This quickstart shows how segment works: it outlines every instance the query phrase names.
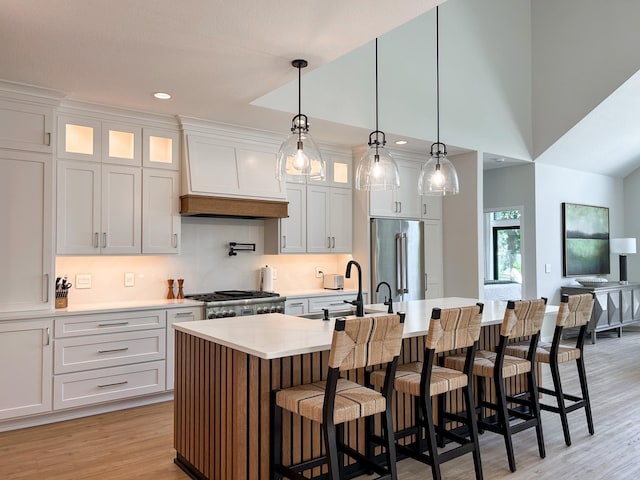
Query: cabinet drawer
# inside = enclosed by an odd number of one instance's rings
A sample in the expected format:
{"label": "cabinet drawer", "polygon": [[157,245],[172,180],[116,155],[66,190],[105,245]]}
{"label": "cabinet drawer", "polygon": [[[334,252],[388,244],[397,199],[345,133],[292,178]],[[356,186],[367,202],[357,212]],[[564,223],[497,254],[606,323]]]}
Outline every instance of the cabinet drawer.
{"label": "cabinet drawer", "polygon": [[144,311],[120,313],[91,314],[56,318],[55,321],[54,333],[56,338],[108,333],[124,332],[135,330],[165,328],[166,324],[166,312],[163,310],[150,310]]}
{"label": "cabinet drawer", "polygon": [[350,305],[344,302],[344,300],[349,300],[347,301],[355,300],[357,294],[345,294],[347,295],[326,296],[309,299],[309,312],[318,312],[324,309],[335,310],[345,310],[350,308]]}
{"label": "cabinet drawer", "polygon": [[54,340],[54,374],[74,372],[85,370],[123,365],[165,359],[166,332],[163,328],[149,331],[130,332]]}
{"label": "cabinet drawer", "polygon": [[157,361],[120,367],[107,368],[88,372],[80,372],[54,376],[54,399],[53,403],[54,409],[61,409],[87,405],[164,391],[165,387],[165,361]]}

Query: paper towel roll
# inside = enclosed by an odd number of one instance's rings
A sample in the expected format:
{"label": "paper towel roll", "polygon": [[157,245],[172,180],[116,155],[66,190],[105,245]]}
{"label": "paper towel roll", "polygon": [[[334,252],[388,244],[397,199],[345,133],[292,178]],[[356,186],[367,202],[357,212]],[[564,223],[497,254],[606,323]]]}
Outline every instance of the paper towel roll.
{"label": "paper towel roll", "polygon": [[274,292],[273,277],[273,267],[266,266],[261,268],[260,285],[260,290],[267,292]]}

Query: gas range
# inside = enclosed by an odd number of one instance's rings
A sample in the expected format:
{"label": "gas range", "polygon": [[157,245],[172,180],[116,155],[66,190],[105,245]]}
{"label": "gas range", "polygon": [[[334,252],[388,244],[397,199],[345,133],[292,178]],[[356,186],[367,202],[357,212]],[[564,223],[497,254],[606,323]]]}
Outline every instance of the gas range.
{"label": "gas range", "polygon": [[259,291],[235,290],[226,290],[224,291],[216,291],[211,293],[195,294],[186,295],[185,298],[205,302],[205,309],[204,318],[208,319],[271,313],[283,313],[286,297],[283,297],[276,293]]}

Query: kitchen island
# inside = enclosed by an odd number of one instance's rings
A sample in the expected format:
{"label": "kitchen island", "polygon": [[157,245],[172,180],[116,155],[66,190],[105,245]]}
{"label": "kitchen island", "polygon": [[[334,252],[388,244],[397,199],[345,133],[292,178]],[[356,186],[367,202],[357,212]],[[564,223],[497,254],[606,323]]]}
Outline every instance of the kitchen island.
{"label": "kitchen island", "polygon": [[[176,357],[174,446],[177,451],[175,462],[195,479],[269,479],[269,398],[272,390],[324,379],[335,320],[315,320],[281,314],[266,314],[252,316],[179,323],[173,324],[176,331]],[[450,297],[446,298],[396,303],[393,311],[406,313],[403,346],[400,362],[405,363],[421,359],[431,311],[435,307],[445,308],[474,305],[478,299]],[[295,416],[284,416],[283,423],[284,446],[283,461],[296,462],[316,456],[321,452],[321,427]],[[507,302],[489,301],[485,303],[480,343],[483,349],[495,346]],[[397,429],[413,423],[412,402],[408,399],[394,399],[394,423]],[[345,426],[345,438],[352,447],[364,451],[364,422],[351,422]],[[367,305],[366,310],[386,311],[386,305]],[[515,379],[510,387],[516,391],[523,379]],[[547,314],[554,315],[558,307],[547,307]],[[361,381],[365,372],[354,373]],[[452,395],[451,401],[457,403],[462,400]]]}

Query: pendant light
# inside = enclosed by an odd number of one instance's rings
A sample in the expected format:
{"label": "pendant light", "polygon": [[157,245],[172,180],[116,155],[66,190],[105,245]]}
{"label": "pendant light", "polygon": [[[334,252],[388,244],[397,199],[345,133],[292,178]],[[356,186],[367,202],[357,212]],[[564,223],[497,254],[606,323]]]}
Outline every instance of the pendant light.
{"label": "pendant light", "polygon": [[457,172],[452,162],[447,159],[446,145],[440,142],[440,126],[439,122],[440,112],[439,45],[439,15],[438,6],[436,6],[436,64],[437,108],[437,142],[431,145],[430,158],[422,167],[419,179],[418,188],[420,195],[432,195],[437,196],[454,195],[459,193],[459,184]]}
{"label": "pendant light", "polygon": [[292,118],[291,134],[285,140],[280,147],[278,152],[276,177],[280,180],[292,182],[305,183],[308,178],[325,181],[326,175],[326,164],[322,158],[319,150],[309,133],[308,121],[307,116],[301,113],[301,69],[307,67],[308,61],[301,59],[291,61],[292,66],[298,69],[298,114]]}
{"label": "pendant light", "polygon": [[361,190],[371,190],[375,191],[384,190],[392,190],[397,189],[400,185],[399,171],[397,164],[387,149],[385,149],[386,141],[384,132],[380,131],[378,127],[378,40],[376,37],[375,42],[375,86],[376,130],[370,133],[367,150],[360,159],[356,172],[356,189]]}

